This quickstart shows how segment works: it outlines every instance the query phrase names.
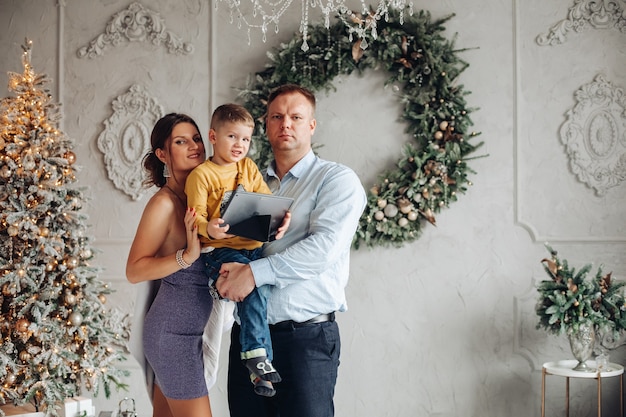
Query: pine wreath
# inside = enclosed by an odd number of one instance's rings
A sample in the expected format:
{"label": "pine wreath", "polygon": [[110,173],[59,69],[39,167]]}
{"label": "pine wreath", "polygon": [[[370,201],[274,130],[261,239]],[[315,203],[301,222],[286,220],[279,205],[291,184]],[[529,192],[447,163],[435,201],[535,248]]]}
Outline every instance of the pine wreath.
{"label": "pine wreath", "polygon": [[[270,62],[250,79],[246,88],[240,91],[239,98],[257,120],[262,120],[265,113],[267,98],[272,89],[284,83],[296,83],[314,90],[334,90],[333,78],[340,75],[361,74],[367,69],[382,68],[390,74],[384,85],[393,85],[403,106],[401,118],[406,124],[406,131],[414,140],[402,149],[402,157],[393,169],[386,170],[379,175],[379,182],[369,189],[367,204],[353,241],[353,246],[400,246],[419,237],[425,223],[436,224],[435,214],[455,200],[459,192],[465,192],[471,183],[467,174],[475,172],[468,167],[469,155],[483,143],[473,144],[469,141],[477,134],[468,130],[472,123],[465,99],[467,93],[455,80],[469,65],[457,56],[453,41],[443,37],[444,25],[454,14],[434,21],[428,11],[421,11],[411,16],[404,14],[402,23],[398,12],[390,12],[388,19],[378,21],[374,36],[356,40],[346,31],[344,22],[338,21],[327,29],[324,25],[310,26],[307,35],[308,51],[302,51],[302,37],[299,33],[289,42],[267,53]],[[254,135],[252,156],[260,166],[266,166],[272,158],[271,149],[265,135],[263,123],[258,123]]]}

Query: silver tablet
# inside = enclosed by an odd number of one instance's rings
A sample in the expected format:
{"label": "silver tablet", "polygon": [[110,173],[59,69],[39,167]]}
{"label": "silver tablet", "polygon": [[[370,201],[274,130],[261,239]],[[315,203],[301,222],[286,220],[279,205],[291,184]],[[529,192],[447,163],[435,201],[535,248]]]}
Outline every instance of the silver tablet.
{"label": "silver tablet", "polygon": [[247,192],[238,188],[233,194],[224,211],[222,218],[230,227],[227,233],[252,239],[264,242],[270,241],[274,239],[277,229],[281,224],[286,213],[294,202],[293,198],[253,192]]}

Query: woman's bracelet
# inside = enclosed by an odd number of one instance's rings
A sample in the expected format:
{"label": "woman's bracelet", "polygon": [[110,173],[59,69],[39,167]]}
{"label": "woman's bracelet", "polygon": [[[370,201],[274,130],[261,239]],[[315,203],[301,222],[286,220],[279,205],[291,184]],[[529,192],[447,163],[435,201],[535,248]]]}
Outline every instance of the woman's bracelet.
{"label": "woman's bracelet", "polygon": [[176,260],[178,264],[182,269],[186,269],[190,267],[192,265],[185,261],[183,257],[184,249],[179,249],[176,253]]}

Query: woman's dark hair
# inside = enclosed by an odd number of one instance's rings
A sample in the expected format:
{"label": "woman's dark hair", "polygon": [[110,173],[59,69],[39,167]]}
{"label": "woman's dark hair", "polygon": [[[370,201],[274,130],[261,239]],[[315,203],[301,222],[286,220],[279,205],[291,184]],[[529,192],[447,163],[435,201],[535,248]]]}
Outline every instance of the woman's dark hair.
{"label": "woman's dark hair", "polygon": [[169,151],[171,144],[170,138],[174,127],[180,123],[190,123],[200,132],[198,125],[190,116],[178,113],[171,113],[164,116],[156,122],[151,134],[151,151],[146,154],[143,159],[143,167],[147,173],[147,177],[142,183],[147,187],[154,185],[160,188],[165,185],[166,179],[163,174],[165,164],[156,156],[155,151],[161,149]]}

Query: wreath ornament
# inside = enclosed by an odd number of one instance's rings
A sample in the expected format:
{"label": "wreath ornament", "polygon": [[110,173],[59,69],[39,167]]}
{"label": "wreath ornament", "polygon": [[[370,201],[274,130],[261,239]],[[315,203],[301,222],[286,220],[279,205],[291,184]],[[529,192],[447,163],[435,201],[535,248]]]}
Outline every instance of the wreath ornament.
{"label": "wreath ornament", "polygon": [[[353,247],[399,246],[418,239],[425,224],[436,225],[436,214],[452,202],[471,185],[468,174],[475,173],[468,165],[468,155],[476,150],[482,143],[472,144],[470,140],[478,133],[468,131],[472,123],[469,115],[472,110],[466,107],[465,97],[468,93],[455,80],[469,65],[455,55],[454,42],[443,37],[444,25],[454,14],[438,20],[432,20],[429,12],[421,11],[409,17],[405,13],[401,24],[398,12],[390,12],[388,18],[376,23],[377,31],[367,37],[356,39],[346,32],[344,23],[339,21],[327,29],[325,25],[310,26],[307,34],[308,52],[302,50],[302,35],[298,34],[290,41],[266,53],[270,61],[266,67],[248,80],[247,87],[239,92],[238,98],[257,120],[263,120],[270,91],[281,84],[290,83],[299,84],[314,91],[335,90],[331,80],[340,75],[360,74],[369,69],[384,69],[390,74],[384,85],[391,85],[403,106],[401,118],[406,124],[405,132],[414,139],[403,147],[402,156],[393,169],[387,169],[379,175],[379,182],[369,189],[366,206],[353,240]],[[251,155],[260,166],[266,166],[272,159],[272,150],[266,138],[263,123],[257,123],[253,137],[253,148]],[[353,19],[364,19],[353,14]]]}

